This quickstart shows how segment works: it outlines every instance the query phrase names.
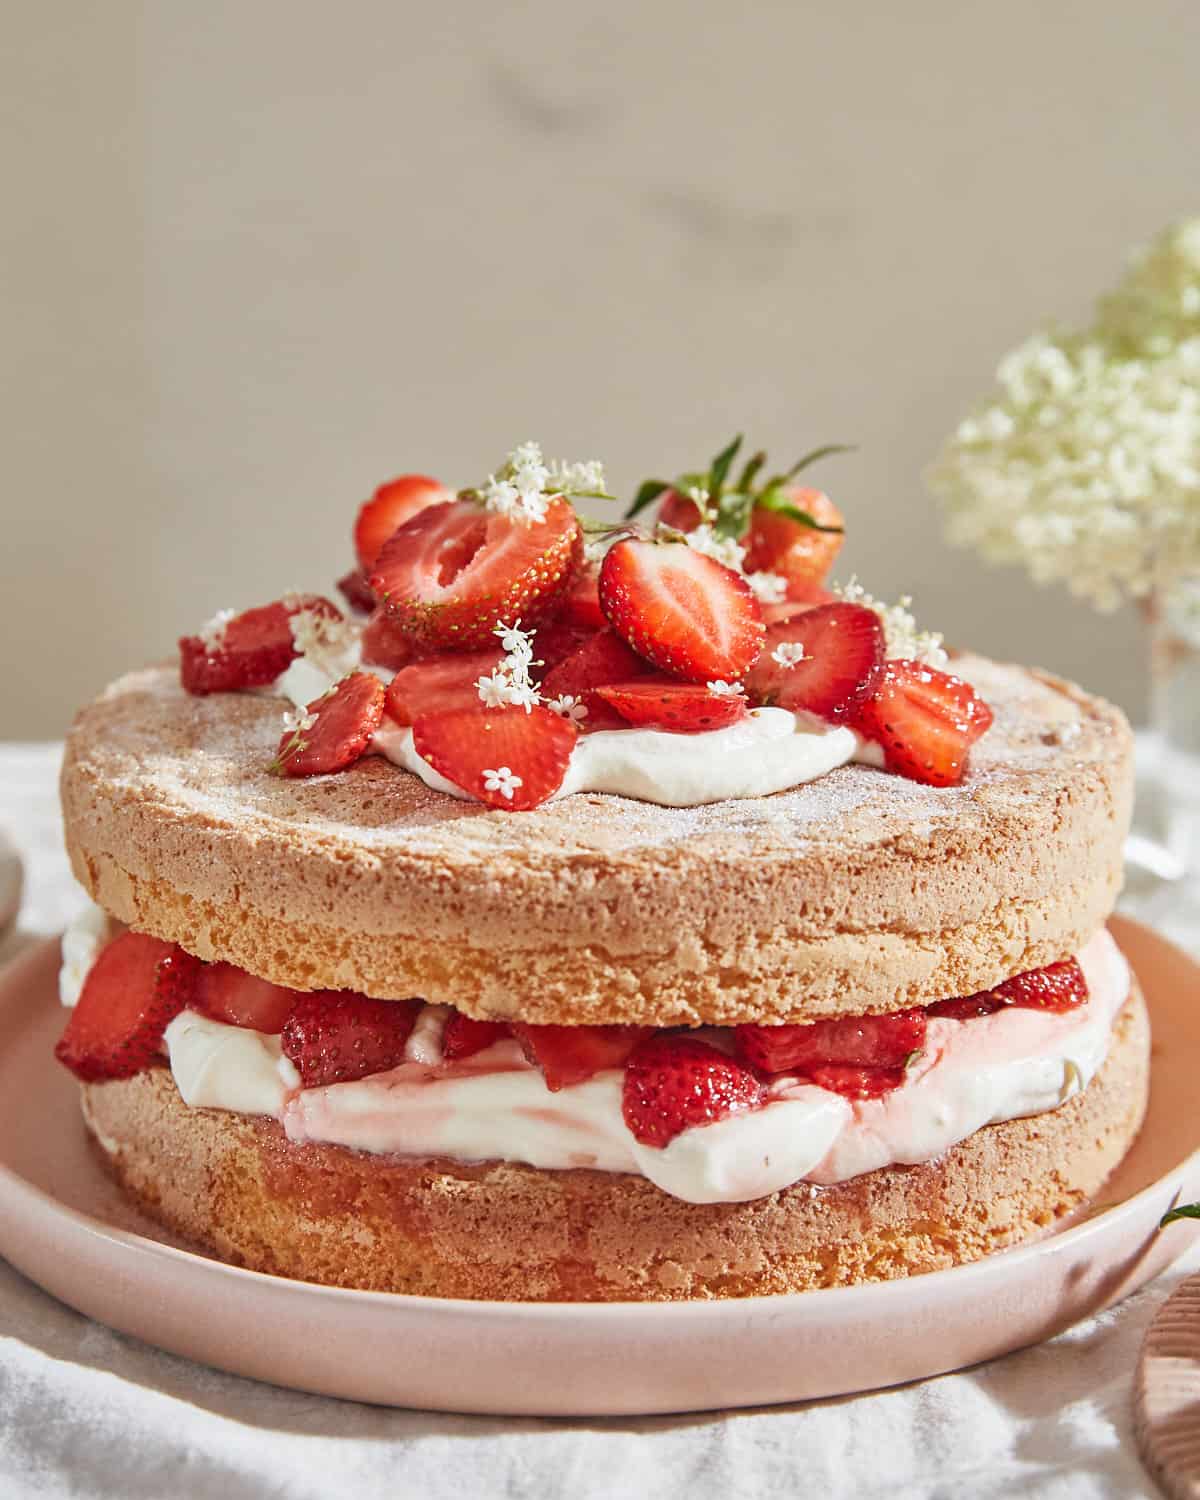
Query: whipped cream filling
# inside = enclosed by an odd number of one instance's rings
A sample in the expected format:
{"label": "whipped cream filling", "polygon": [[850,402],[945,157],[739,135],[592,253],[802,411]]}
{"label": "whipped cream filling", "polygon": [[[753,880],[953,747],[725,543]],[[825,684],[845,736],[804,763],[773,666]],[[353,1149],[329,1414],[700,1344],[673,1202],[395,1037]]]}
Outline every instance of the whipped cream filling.
{"label": "whipped cream filling", "polygon": [[[580,736],[573,747],[564,780],[550,801],[581,792],[609,793],[668,806],[694,806],[710,802],[766,796],[815,779],[853,760],[881,766],[882,751],[850,729],[776,707],[753,708],[745,719],[724,728],[694,733],[675,733],[646,729],[600,730]],[[415,751],[412,729],[385,720],[373,739],[372,750],[421,778],[430,788],[468,801],[470,794],[437,772]]]}
{"label": "whipped cream filling", "polygon": [[111,933],[110,920],[106,912],[90,901],[74,915],[65,930],[61,942],[61,963],[59,975],[59,997],[64,1006],[75,1007],[87,975]]}
{"label": "whipped cream filling", "polygon": [[[622,1119],[622,1071],[609,1071],[553,1094],[513,1040],[503,1040],[464,1062],[444,1064],[441,1043],[448,1007],[425,1006],[410,1037],[401,1067],[355,1082],[303,1090],[277,1038],[184,1012],[169,1025],[165,1040],[173,1077],[188,1105],[273,1116],[293,1142],[322,1142],[379,1154],[515,1161],[550,1170],[577,1167],[639,1173],[676,1198],[695,1203],[749,1201],[801,1181],[828,1185],[886,1166],[932,1160],[985,1125],[1050,1111],[1087,1086],[1108,1056],[1114,1021],[1129,992],[1129,967],[1107,931],[1101,930],[1078,955],[1091,991],[1088,1003],[1063,1014],[1012,1007],[967,1022],[931,1017],[922,1054],[910,1067],[903,1086],[880,1099],[853,1101],[786,1074],[772,1081],[765,1106],[682,1132],[662,1150],[636,1142]],[[715,1042],[728,1034],[702,1031],[697,1034]]]}

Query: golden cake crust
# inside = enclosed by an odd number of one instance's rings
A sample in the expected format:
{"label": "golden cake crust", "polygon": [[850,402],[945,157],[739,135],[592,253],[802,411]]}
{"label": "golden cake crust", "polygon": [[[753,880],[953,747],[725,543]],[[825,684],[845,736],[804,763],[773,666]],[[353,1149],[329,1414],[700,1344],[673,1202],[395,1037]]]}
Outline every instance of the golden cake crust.
{"label": "golden cake crust", "polygon": [[933,1163],[877,1170],[828,1189],[801,1184],[748,1204],[693,1205],[673,1199],[639,1176],[583,1170],[548,1171],[498,1162],[477,1165],[364,1155],[333,1146],[291,1144],[276,1121],[184,1106],[166,1067],[127,1080],[82,1086],[84,1113],[113,1173],[146,1214],[231,1262],[267,1272],[340,1286],[441,1296],[510,1300],[664,1300],[791,1292],[906,1276],[960,1264],[1045,1230],[1096,1193],[1131,1145],[1145,1114],[1149,1079],[1149,1023],[1136,983],[1117,1020],[1110,1056],[1087,1090],[1053,1112],[983,1128]]}
{"label": "golden cake crust", "polygon": [[243,694],[188,697],[171,665],[129,674],[79,714],[68,741],[61,782],[66,836],[74,871],[97,902],[129,925],[286,985],[451,1002],[469,1015],[561,1023],[727,1024],[889,1010],[973,991],[1075,952],[1110,913],[1119,885],[1132,788],[1132,737],[1120,711],[1049,676],[964,655],[953,664],[993,705],[997,723],[973,751],[964,785],[935,790],[859,765],[774,796],[675,810],[611,795],[580,794],[516,815],[430,791],[418,778],[375,756],[338,775],[294,782],[267,774],[280,731],[281,699]]}

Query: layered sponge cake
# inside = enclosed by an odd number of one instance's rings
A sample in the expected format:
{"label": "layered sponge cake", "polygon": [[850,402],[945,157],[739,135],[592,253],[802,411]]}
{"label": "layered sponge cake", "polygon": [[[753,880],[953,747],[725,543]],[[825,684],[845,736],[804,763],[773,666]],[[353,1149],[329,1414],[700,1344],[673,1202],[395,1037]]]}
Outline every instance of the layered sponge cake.
{"label": "layered sponge cake", "polygon": [[613,527],[585,550],[573,498],[604,491],[598,465],[550,466],[527,444],[486,485],[453,496],[419,475],[386,486],[360,511],[350,613],[306,594],[218,619],[182,643],[180,660],[122,677],[76,719],[61,782],[68,852],[95,905],[64,943],[64,999],[75,1004],[58,1055],[81,1079],[84,1118],[109,1168],[148,1214],[233,1263],[337,1285],[450,1297],[552,1300],[666,1299],[796,1291],[943,1269],[1047,1230],[1094,1195],[1135,1138],[1148,1088],[1148,1018],[1126,963],[1103,927],[1118,892],[1132,786],[1131,733],[1117,710],[1048,675],[956,653],[853,587],[825,592],[842,520],[828,497],[720,454],[707,473],[644,486],[631,509],[659,506],[658,524]]}

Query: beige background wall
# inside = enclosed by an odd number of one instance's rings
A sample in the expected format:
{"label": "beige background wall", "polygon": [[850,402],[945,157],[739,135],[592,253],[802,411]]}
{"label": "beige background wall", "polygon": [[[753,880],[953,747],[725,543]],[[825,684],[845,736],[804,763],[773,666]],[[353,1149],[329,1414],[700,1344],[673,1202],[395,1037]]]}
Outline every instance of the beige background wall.
{"label": "beige background wall", "polygon": [[1198,203],[1200,11],[1194,0],[887,4],[563,3],[124,3],[19,4],[5,8],[4,408],[8,426],[1,578],[7,615],[0,735],[56,735],[76,703],[129,663],[159,653],[220,605],[261,602],[291,585],[326,585],[346,563],[352,508],[380,477],[412,466],[467,483],[528,435],[562,456],[602,456],[620,485],[701,459],[741,426],[785,457],[825,439],[859,441],[862,452],[824,471],[852,523],[845,561],[879,594],[915,593],[921,618],[957,639],[1062,669],[1140,709],[1140,646],[1130,617],[1099,621],[1067,600],[942,548],[919,471],[1005,349],[1045,316],[1079,317],[1132,243]]}

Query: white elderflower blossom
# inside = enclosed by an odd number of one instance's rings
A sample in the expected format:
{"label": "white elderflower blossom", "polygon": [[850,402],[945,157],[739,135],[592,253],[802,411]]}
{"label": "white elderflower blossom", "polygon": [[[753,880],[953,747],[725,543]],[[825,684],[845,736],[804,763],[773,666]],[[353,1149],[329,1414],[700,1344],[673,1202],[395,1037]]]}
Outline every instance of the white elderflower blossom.
{"label": "white elderflower blossom", "polygon": [[548,483],[551,491],[565,495],[579,495],[602,496],[607,494],[606,481],[603,465],[598,459],[576,463],[550,462]]}
{"label": "white elderflower blossom", "polygon": [[790,669],[808,658],[803,645],[799,642],[783,642],[771,651],[771,658],[776,664],[785,669]]}
{"label": "white elderflower blossom", "polygon": [[564,718],[574,723],[579,723],[588,716],[588,708],[576,695],[565,694],[555,698],[545,700],[546,706],[552,711]]}
{"label": "white elderflower blossom", "polygon": [[282,725],[284,732],[298,735],[307,732],[313,728],[317,721],[317,715],[305,709],[298,709],[285,712],[282,717]]}
{"label": "white elderflower blossom", "polygon": [[533,523],[544,520],[551,500],[559,495],[586,494],[600,496],[606,495],[603,465],[597,459],[580,463],[546,462],[539,444],[527,441],[515,448],[498,474],[492,474],[478,492],[486,508]]}
{"label": "white elderflower blossom", "polygon": [[506,653],[503,659],[490,673],[478,679],[475,685],[479,698],[487,708],[497,708],[510,705],[524,708],[527,713],[540,702],[540,695],[531,680],[530,668],[544,664],[533,659],[533,632],[521,631],[519,620],[510,625],[501,622],[493,629]]}
{"label": "white elderflower blossom", "polygon": [[361,631],[354,623],[340,616],[330,616],[307,607],[291,615],[289,621],[293,642],[298,653],[321,673],[335,682],[356,669],[361,659]]}
{"label": "white elderflower blossom", "polygon": [[787,580],[783,576],[765,571],[758,571],[753,573],[745,574],[746,580],[761,603],[776,604],[785,602],[787,590]]}
{"label": "white elderflower blossom", "polygon": [[944,505],[950,540],[976,548],[991,561],[1023,563],[1038,582],[1065,581],[1071,590],[1107,610],[1124,599],[1172,589],[1185,575],[1200,572],[1200,217],[1173,227],[1137,256],[1116,291],[1101,299],[1094,325],[1080,334],[1038,333],[1000,362],[996,395],[961,423],[930,470],[929,483]]}
{"label": "white elderflower blossom", "polygon": [[499,793],[507,799],[512,800],[515,790],[523,785],[523,779],[507,766],[501,766],[495,769],[485,769],[482,774],[483,790]]}
{"label": "white elderflower blossom", "polygon": [[884,628],[886,656],[890,659],[900,658],[918,660],[938,669],[944,669],[948,661],[941,634],[919,630],[909,607],[912,603],[911,596],[904,595],[892,606],[875,599],[853,578],[845,585],[832,584],[832,591],[845,602],[862,606],[875,611]]}
{"label": "white elderflower blossom", "polygon": [[733,697],[743,695],[745,691],[744,684],[740,681],[713,680],[706,683],[707,690],[711,695],[719,697]]}
{"label": "white elderflower blossom", "polygon": [[719,537],[711,524],[704,522],[685,535],[686,542],[693,550],[711,558],[735,572],[743,573],[745,549],[734,537]]}
{"label": "white elderflower blossom", "polygon": [[202,625],[197,633],[207,652],[218,651],[224,644],[227,626],[236,616],[234,609],[221,609],[213,617]]}

